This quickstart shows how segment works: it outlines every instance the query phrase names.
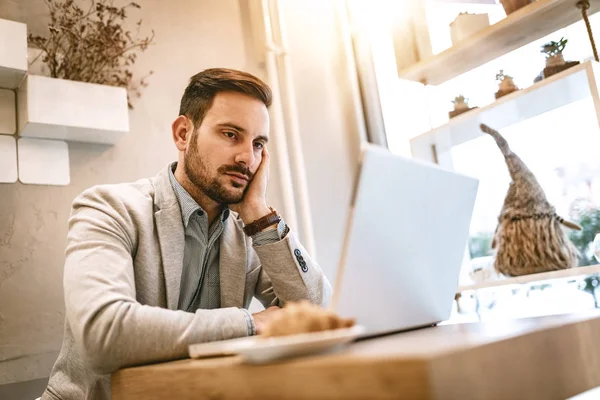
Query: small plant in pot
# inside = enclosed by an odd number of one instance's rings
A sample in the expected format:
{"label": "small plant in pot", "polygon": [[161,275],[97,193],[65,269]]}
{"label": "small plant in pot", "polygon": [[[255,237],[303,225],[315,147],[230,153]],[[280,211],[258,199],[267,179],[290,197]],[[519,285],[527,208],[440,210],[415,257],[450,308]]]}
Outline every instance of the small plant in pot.
{"label": "small plant in pot", "polygon": [[572,61],[566,62],[564,59],[563,52],[569,39],[563,37],[558,42],[552,41],[545,44],[541,47],[541,53],[546,55],[545,67],[542,73],[543,78],[546,78],[574,66],[580,63],[577,61]]}
{"label": "small plant in pot", "polygon": [[461,95],[456,96],[452,102],[454,104],[454,108],[453,110],[449,112],[449,117],[452,118],[468,111],[472,109],[478,107],[469,107],[467,98],[461,94]]}
{"label": "small plant in pot", "polygon": [[513,77],[509,75],[505,74],[503,70],[500,70],[496,75],[496,79],[499,85],[499,89],[495,94],[496,99],[497,99],[503,96],[519,90],[519,89],[514,82]]}
{"label": "small plant in pot", "polygon": [[546,55],[546,66],[551,66],[564,65],[565,61],[562,53],[565,47],[568,40],[563,37],[558,42],[552,41],[547,43],[542,46],[541,52]]}
{"label": "small plant in pot", "polygon": [[[149,36],[140,38],[141,19],[132,25],[135,31],[128,30],[128,15],[130,11],[142,8],[136,3],[132,2],[120,7],[115,6],[112,0],[86,0],[89,6],[81,8],[82,1],[66,0],[44,0],[48,8],[50,19],[47,36],[28,35],[29,46],[40,50],[39,56],[49,72],[50,77],[73,81],[127,88],[129,108],[132,108],[131,100],[132,94],[139,98],[141,88],[147,85],[144,77],[135,80],[131,69],[135,63],[139,52],[145,51],[154,39],[154,32]],[[34,64],[36,59],[29,63]]]}

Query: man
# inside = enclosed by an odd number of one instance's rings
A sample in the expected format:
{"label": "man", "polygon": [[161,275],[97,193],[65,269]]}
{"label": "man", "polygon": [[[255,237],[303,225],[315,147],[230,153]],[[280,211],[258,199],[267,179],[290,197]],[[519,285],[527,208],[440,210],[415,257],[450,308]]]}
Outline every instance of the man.
{"label": "man", "polygon": [[[66,317],[63,345],[42,399],[110,399],[110,373],[122,367],[186,357],[189,344],[260,334],[263,327],[285,302],[305,299],[325,307],[331,298],[331,286],[314,260],[309,256],[277,212],[269,208],[265,198],[269,165],[268,139],[271,92],[267,85],[248,73],[225,69],[210,69],[193,76],[182,97],[179,115],[172,125],[173,140],[179,152],[178,159],[153,178],[125,184],[96,186],[85,191],[75,199],[70,219],[64,281]],[[254,295],[268,309],[252,316],[246,309]]]}

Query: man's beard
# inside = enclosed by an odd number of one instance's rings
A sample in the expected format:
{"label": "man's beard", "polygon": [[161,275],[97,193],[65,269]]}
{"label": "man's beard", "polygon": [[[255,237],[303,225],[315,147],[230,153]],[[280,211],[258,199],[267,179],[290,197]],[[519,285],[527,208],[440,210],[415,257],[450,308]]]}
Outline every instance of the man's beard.
{"label": "man's beard", "polygon": [[[184,158],[185,171],[188,178],[200,192],[219,204],[235,204],[240,202],[243,198],[248,188],[253,176],[249,169],[236,165],[225,165],[218,168],[215,176],[211,177],[209,169],[198,154],[197,143],[197,133],[194,133],[190,145],[190,149]],[[243,191],[233,192],[227,189],[224,185],[219,182],[219,177],[227,173],[235,173],[245,175],[248,179],[248,183]],[[235,188],[240,188],[243,186],[231,180],[231,185]]]}

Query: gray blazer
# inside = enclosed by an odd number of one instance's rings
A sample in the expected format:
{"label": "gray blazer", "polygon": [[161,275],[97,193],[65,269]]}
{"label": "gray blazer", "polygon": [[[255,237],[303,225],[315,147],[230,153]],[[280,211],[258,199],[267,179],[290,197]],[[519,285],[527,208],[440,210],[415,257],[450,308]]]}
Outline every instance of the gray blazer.
{"label": "gray blazer", "polygon": [[63,344],[42,399],[110,399],[110,373],[124,367],[187,357],[188,344],[241,337],[248,334],[247,314],[239,308],[247,308],[254,296],[265,306],[280,305],[287,301],[306,299],[326,307],[331,299],[331,286],[318,265],[307,253],[291,231],[279,242],[254,248],[242,229],[243,225],[236,213],[231,212],[220,240],[220,261],[221,309],[209,310],[200,309],[193,313],[177,310],[184,249],[184,232],[180,209],[165,168],[157,177],[126,184],[96,186],[85,191],[74,200],[70,218],[64,275],[66,314]]}

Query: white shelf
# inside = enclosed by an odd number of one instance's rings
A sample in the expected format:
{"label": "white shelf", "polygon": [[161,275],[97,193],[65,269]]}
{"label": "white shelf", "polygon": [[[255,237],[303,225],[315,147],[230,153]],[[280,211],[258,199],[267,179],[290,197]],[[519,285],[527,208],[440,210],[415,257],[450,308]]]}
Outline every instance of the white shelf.
{"label": "white shelf", "polygon": [[17,89],[27,73],[27,28],[25,24],[8,20],[0,19],[0,88],[11,89]]}
{"label": "white shelf", "polygon": [[527,284],[536,282],[569,278],[583,276],[600,273],[600,265],[593,265],[591,266],[579,267],[560,270],[508,278],[483,282],[471,285],[459,286],[457,290],[457,293],[470,290],[477,290],[481,289],[511,285]]}
{"label": "white shelf", "polygon": [[14,136],[0,135],[0,183],[15,183],[18,177],[17,158],[17,150],[16,141]]}
{"label": "white shelf", "polygon": [[54,139],[70,141],[106,144],[114,144],[129,131],[129,114],[126,89],[117,87],[79,82],[28,74],[17,92],[18,124],[19,136],[43,139]]}
{"label": "white shelf", "polygon": [[430,161],[436,161],[432,151],[434,144],[438,156],[448,152],[451,148],[484,135],[481,131],[479,125],[483,123],[499,130],[549,111],[588,97],[593,97],[597,116],[600,125],[600,97],[598,91],[600,84],[600,64],[594,61],[587,61],[543,80],[529,87],[502,97],[486,107],[471,110],[452,119],[447,123],[437,128],[411,139],[411,149],[413,157]]}
{"label": "white shelf", "polygon": [[16,132],[16,110],[15,93],[13,90],[5,89],[0,89],[0,134],[9,135],[14,135]]}
{"label": "white shelf", "polygon": [[70,182],[70,171],[68,147],[67,143],[63,141],[23,138],[18,139],[18,169],[19,181],[25,184],[67,186]]}
{"label": "white shelf", "polygon": [[[491,26],[476,33],[472,37],[437,55],[433,56],[399,72],[399,77],[432,85],[437,85],[475,68],[567,26],[582,20],[581,11],[575,6],[579,0],[538,0],[510,14],[504,19]],[[600,0],[590,0],[589,16],[600,10]]]}

